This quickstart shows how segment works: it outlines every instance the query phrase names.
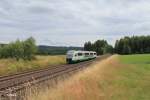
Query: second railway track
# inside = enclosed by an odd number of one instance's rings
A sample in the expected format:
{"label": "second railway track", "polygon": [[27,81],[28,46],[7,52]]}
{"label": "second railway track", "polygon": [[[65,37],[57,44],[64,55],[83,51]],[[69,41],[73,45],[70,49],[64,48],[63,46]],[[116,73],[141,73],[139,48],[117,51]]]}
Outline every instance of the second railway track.
{"label": "second railway track", "polygon": [[101,60],[106,58],[110,56],[111,55],[105,55],[100,57],[95,60],[88,61],[75,64],[66,65],[62,65],[51,67],[46,69],[42,69],[34,71],[27,72],[16,74],[9,76],[4,76],[0,77],[0,92],[1,96],[3,94],[8,94],[10,91],[11,89],[11,92],[15,92],[20,90],[26,87],[27,86],[26,83],[30,83],[32,86],[32,84],[36,84],[43,81],[54,78],[63,74],[66,73],[80,69],[80,68],[88,66],[93,62],[97,60]]}

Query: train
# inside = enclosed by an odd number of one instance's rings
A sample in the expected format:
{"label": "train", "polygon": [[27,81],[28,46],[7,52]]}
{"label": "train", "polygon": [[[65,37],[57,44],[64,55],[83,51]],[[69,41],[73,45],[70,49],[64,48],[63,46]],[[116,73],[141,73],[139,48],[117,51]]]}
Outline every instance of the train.
{"label": "train", "polygon": [[89,60],[94,59],[97,57],[97,53],[94,51],[81,51],[73,50],[69,50],[66,55],[66,62],[69,64],[80,62]]}

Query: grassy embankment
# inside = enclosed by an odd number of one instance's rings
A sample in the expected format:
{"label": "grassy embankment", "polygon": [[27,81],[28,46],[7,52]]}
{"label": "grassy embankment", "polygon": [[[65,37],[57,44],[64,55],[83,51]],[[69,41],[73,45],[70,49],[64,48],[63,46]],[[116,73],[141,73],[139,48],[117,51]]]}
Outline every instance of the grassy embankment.
{"label": "grassy embankment", "polygon": [[4,75],[11,74],[24,71],[31,70],[35,69],[42,68],[52,65],[56,65],[63,64],[67,63],[65,61],[65,56],[61,55],[59,56],[36,56],[36,59],[31,61],[25,61],[23,60],[17,61],[14,59],[0,59],[0,75]]}
{"label": "grassy embankment", "polygon": [[94,67],[89,68],[86,70],[82,72],[80,72],[69,79],[58,85],[56,88],[52,89],[48,89],[40,92],[36,94],[30,94],[28,98],[28,100],[149,100],[150,98],[150,91],[149,93],[150,87],[150,55],[135,55],[121,56],[115,55],[101,62],[95,63],[97,64],[91,65]]}

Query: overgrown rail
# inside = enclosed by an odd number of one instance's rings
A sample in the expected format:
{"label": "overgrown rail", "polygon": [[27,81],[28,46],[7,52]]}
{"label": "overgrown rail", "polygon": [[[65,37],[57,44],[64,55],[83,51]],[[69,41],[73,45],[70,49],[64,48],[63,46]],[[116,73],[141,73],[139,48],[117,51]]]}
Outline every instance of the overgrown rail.
{"label": "overgrown rail", "polygon": [[62,65],[51,67],[46,69],[42,69],[28,72],[18,73],[20,74],[15,74],[10,76],[8,75],[9,76],[4,76],[0,77],[0,94],[2,95],[6,95],[10,93],[14,93],[23,89],[27,87],[29,85],[27,84],[33,85],[43,81],[55,78],[66,73],[68,73],[79,69],[85,67],[89,66],[93,62],[97,60],[100,60],[104,59],[110,56],[111,55],[106,55],[102,56],[96,59],[96,60],[92,60],[79,63],[75,64],[67,65]]}

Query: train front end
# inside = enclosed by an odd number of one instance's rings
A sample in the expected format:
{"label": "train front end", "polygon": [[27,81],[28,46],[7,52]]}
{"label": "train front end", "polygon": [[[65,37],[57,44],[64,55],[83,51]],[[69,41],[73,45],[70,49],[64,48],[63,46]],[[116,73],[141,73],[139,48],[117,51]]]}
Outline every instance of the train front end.
{"label": "train front end", "polygon": [[68,51],[66,55],[66,61],[69,65],[70,64],[73,62],[74,51],[70,50],[72,51]]}

